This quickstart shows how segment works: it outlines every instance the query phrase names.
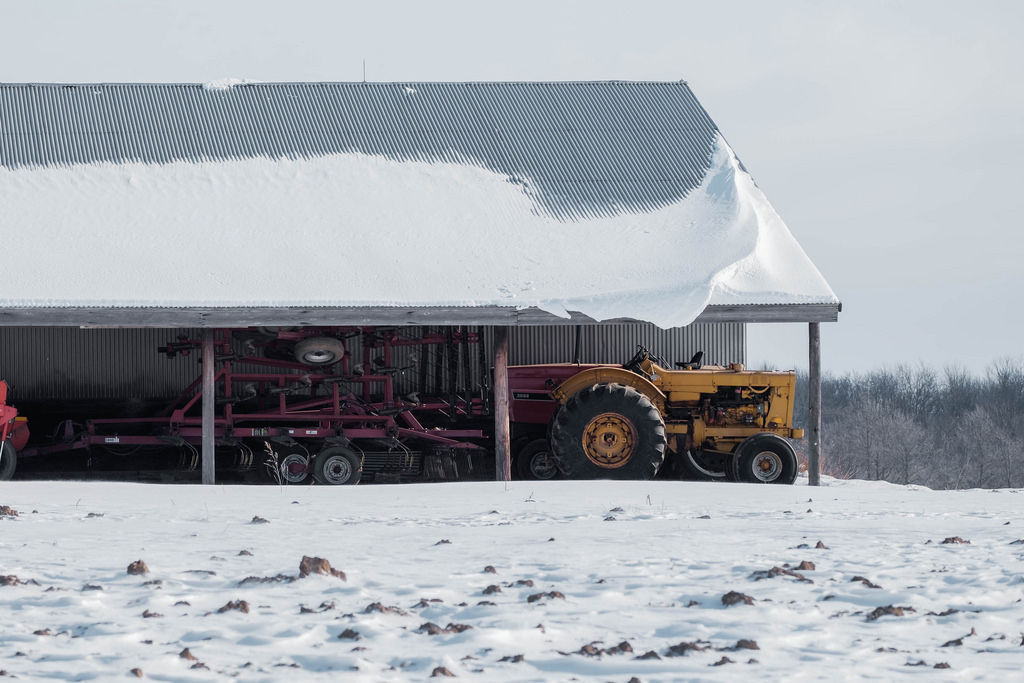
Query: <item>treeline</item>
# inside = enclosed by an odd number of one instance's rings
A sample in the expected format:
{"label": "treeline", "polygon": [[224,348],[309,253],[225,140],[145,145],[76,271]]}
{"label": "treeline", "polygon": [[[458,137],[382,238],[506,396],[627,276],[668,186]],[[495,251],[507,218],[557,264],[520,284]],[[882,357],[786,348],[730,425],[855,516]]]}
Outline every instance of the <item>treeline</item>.
{"label": "treeline", "polygon": [[[822,474],[844,478],[883,480],[900,484],[917,484],[940,489],[1024,487],[1024,361],[1007,359],[994,363],[981,378],[953,366],[940,372],[924,366],[913,367],[899,366],[862,375],[822,376]],[[807,427],[808,376],[799,374],[794,420],[796,426]]]}

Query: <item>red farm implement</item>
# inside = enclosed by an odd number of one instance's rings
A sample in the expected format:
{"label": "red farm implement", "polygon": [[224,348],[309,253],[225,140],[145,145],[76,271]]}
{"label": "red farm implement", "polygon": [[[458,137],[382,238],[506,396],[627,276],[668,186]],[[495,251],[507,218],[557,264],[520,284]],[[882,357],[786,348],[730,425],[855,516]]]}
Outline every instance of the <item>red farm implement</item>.
{"label": "red farm implement", "polygon": [[18,416],[18,412],[14,407],[7,404],[8,387],[5,381],[0,381],[0,480],[11,479],[16,468],[18,451],[24,448],[29,438],[29,433],[26,418]]}
{"label": "red farm implement", "polygon": [[[481,417],[488,412],[489,371],[484,359],[481,332],[457,328],[444,332],[412,335],[395,328],[322,327],[318,328],[221,330],[214,331],[216,404],[214,430],[219,469],[260,470],[281,483],[300,483],[313,478],[322,484],[356,484],[362,479],[417,476],[444,478],[464,475],[487,442]],[[195,470],[201,461],[203,390],[200,376],[157,416],[65,421],[58,428],[52,443],[25,450],[24,458],[80,449],[126,455],[144,450],[176,449],[178,467]],[[201,353],[202,341],[184,336],[158,349],[169,358]]]}

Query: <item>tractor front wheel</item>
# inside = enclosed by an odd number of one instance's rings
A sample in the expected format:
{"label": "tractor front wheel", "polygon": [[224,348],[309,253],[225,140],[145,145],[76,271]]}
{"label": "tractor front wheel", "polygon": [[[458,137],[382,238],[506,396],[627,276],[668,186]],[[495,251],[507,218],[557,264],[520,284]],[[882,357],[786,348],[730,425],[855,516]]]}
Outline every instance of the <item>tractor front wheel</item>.
{"label": "tractor front wheel", "polygon": [[666,439],[664,422],[658,410],[647,397],[633,388],[618,384],[599,384],[577,392],[557,412],[551,430],[551,445],[561,473],[568,479],[652,479],[665,458]]}
{"label": "tractor front wheel", "polygon": [[777,435],[765,433],[749,437],[736,448],[731,463],[731,480],[748,483],[793,484],[797,477],[799,466],[795,452],[789,443]]}

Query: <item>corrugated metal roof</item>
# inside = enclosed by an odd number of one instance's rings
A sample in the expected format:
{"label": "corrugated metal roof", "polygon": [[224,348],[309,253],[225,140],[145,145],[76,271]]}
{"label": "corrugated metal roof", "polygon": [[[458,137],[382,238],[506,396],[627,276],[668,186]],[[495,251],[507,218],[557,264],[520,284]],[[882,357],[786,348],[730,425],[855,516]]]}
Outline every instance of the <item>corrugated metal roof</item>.
{"label": "corrugated metal roof", "polygon": [[479,165],[524,186],[543,210],[561,219],[650,211],[677,202],[702,182],[712,155],[718,129],[684,82],[552,82],[544,83],[302,83],[244,84],[218,90],[193,84],[0,85],[0,165],[11,169],[111,162],[169,163],[256,158],[308,158],[343,153],[360,153],[398,160],[443,161]]}

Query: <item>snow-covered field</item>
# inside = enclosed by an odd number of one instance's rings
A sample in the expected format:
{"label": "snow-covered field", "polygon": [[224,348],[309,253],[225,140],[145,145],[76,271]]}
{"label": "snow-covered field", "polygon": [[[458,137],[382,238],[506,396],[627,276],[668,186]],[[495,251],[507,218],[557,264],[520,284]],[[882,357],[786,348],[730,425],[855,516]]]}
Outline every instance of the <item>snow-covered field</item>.
{"label": "snow-covered field", "polygon": [[[612,681],[880,679],[1012,680],[1024,669],[1024,490],[949,492],[827,479],[822,488],[667,482],[537,482],[388,485],[353,487],[198,486],[59,482],[1,482],[0,503],[18,514],[0,517],[0,670],[23,680],[111,680],[134,676],[166,681],[279,680],[411,681],[446,675],[477,681]],[[297,579],[303,556],[323,558],[346,577],[316,574]],[[128,573],[138,559],[149,568],[146,574]],[[731,592],[739,603],[722,604]]]}

